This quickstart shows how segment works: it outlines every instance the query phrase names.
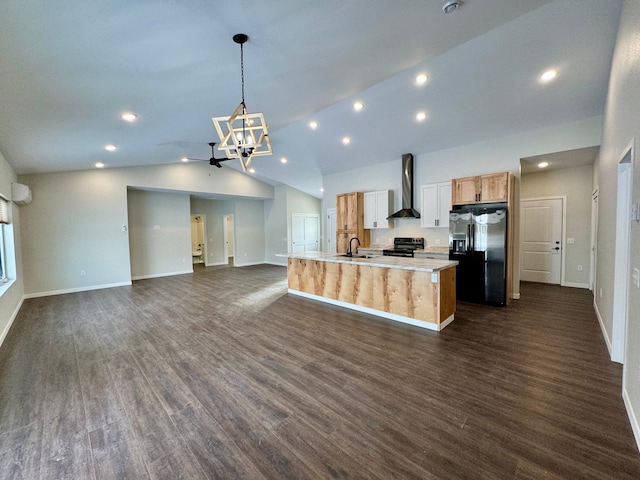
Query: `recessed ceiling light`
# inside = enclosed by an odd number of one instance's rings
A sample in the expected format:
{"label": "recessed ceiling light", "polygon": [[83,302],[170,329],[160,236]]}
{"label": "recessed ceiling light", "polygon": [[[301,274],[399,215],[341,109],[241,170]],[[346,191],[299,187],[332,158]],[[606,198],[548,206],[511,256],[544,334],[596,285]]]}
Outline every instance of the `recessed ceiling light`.
{"label": "recessed ceiling light", "polygon": [[320,191],[323,192],[324,192],[324,188],[321,188]]}
{"label": "recessed ceiling light", "polygon": [[287,162],[287,158],[283,157],[282,158],[281,156],[280,161],[282,164],[286,164]]}
{"label": "recessed ceiling light", "polygon": [[94,164],[96,168],[104,168],[105,164],[101,162],[97,162]]}
{"label": "recessed ceiling light", "polygon": [[545,72],[540,76],[540,80],[543,82],[547,82],[553,80],[557,75],[557,71],[553,70],[549,70]]}
{"label": "recessed ceiling light", "polygon": [[180,161],[184,162],[188,162],[189,159],[186,157],[184,157],[180,159],[182,160]]}
{"label": "recessed ceiling light", "polygon": [[249,170],[250,173],[255,173],[255,169],[251,168]]}
{"label": "recessed ceiling light", "polygon": [[116,151],[117,149],[118,148],[114,145],[112,144],[108,144],[106,145],[105,145],[104,149],[110,152]]}
{"label": "recessed ceiling light", "polygon": [[135,113],[127,112],[126,112],[121,115],[121,117],[122,119],[128,122],[133,122],[137,119],[137,115],[133,114]]}
{"label": "recessed ceiling light", "polygon": [[350,137],[346,136],[342,138],[342,143],[346,145],[348,145],[349,144],[351,140]]}
{"label": "recessed ceiling light", "polygon": [[421,85],[427,82],[428,78],[428,75],[424,73],[421,73],[417,75],[415,79],[416,84]]}
{"label": "recessed ceiling light", "polygon": [[418,121],[422,121],[426,119],[427,118],[427,114],[424,112],[418,112],[416,115],[416,120]]}
{"label": "recessed ceiling light", "polygon": [[444,13],[450,13],[454,11],[460,7],[460,2],[456,0],[451,0],[447,2],[443,5],[442,9]]}
{"label": "recessed ceiling light", "polygon": [[539,163],[536,165],[540,168],[545,168],[549,166],[549,163],[545,161]]}
{"label": "recessed ceiling light", "polygon": [[353,107],[355,111],[359,111],[363,109],[363,103],[359,101],[356,101],[353,105]]}
{"label": "recessed ceiling light", "polygon": [[311,129],[315,129],[319,126],[318,125],[316,121],[313,121],[309,122],[309,125]]}

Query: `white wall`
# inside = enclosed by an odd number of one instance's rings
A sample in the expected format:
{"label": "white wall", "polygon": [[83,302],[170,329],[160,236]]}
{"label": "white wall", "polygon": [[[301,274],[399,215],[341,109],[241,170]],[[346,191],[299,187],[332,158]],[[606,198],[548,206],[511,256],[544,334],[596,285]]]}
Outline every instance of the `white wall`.
{"label": "white wall", "polygon": [[257,264],[265,262],[265,235],[264,212],[264,202],[261,200],[251,200],[241,199],[232,201],[225,201],[224,211],[226,215],[230,213],[234,215],[234,237],[235,241],[234,258],[234,266],[238,267]]}
{"label": "white wall", "polygon": [[[268,263],[283,265],[287,264],[286,258],[274,256],[279,253],[285,253],[291,250],[292,237],[291,226],[293,213],[319,214],[320,232],[324,231],[323,217],[321,213],[321,200],[309,195],[294,188],[285,185],[281,185],[275,188],[274,200],[265,201],[265,220],[267,240],[265,254],[265,258]],[[323,238],[319,238],[320,246]]]}
{"label": "white wall", "polygon": [[[589,288],[590,273],[591,209],[593,174],[593,165],[587,165],[578,167],[523,174],[521,178],[521,199],[557,196],[566,196],[566,238],[574,238],[575,244],[567,244],[564,237],[565,266],[564,285]],[[578,271],[578,265],[583,266],[583,271]]]}
{"label": "white wall", "polygon": [[[618,164],[627,146],[634,139],[636,144],[632,202],[640,202],[640,166],[637,162],[640,133],[640,0],[625,0],[613,60],[604,120],[603,139],[599,158],[596,163],[597,179],[599,186],[599,207],[596,293],[595,302],[607,335],[611,338],[613,325],[613,289],[616,227],[616,207]],[[624,367],[623,394],[638,443],[640,444],[640,427],[637,422],[640,414],[640,341],[640,292],[629,279],[630,285],[628,300],[629,319],[626,340],[626,358]],[[640,223],[631,221],[630,231],[631,243],[631,267],[640,268]],[[599,294],[600,287],[603,293]]]}
{"label": "white wall", "polygon": [[[30,205],[23,207],[21,230],[24,265],[25,293],[30,296],[127,284],[131,282],[131,264],[129,254],[129,234],[121,229],[123,225],[128,225],[127,188],[198,193],[243,196],[254,198],[273,198],[273,188],[249,176],[228,168],[217,169],[209,176],[208,166],[194,163],[186,164],[24,175],[19,176],[19,181],[31,187],[34,199]],[[174,271],[175,265],[162,272],[155,265],[147,274],[168,274]],[[187,226],[190,213],[187,195],[187,206],[184,216]],[[261,243],[257,259],[264,257],[264,248]],[[262,203],[260,209],[262,218]]]}
{"label": "white wall", "polygon": [[134,190],[129,189],[128,196],[129,237],[131,269],[131,279],[136,279],[186,273],[192,272],[190,209],[189,194],[164,192]]}
{"label": "white wall", "polygon": [[[2,343],[22,303],[24,292],[21,245],[20,226],[21,214],[20,209],[25,207],[19,207],[11,202],[14,239],[16,258],[16,279],[3,294],[0,298],[0,344]],[[11,183],[18,181],[15,173],[0,151],[0,193],[4,195],[7,199],[11,199]]]}
{"label": "white wall", "polygon": [[283,185],[275,187],[274,200],[265,200],[264,205],[265,231],[266,236],[265,251],[265,258],[266,262],[278,265],[286,265],[286,259],[274,256],[279,253],[286,253],[288,250],[288,225],[291,223],[288,217],[287,200],[287,191],[289,187]]}
{"label": "white wall", "polygon": [[[599,145],[601,140],[602,117],[598,116],[577,122],[555,126],[483,142],[425,154],[414,152],[414,204],[419,210],[421,185],[449,180],[453,178],[504,171],[510,171],[518,176],[516,183],[516,204],[514,208],[519,211],[519,174],[520,158]],[[324,190],[322,210],[325,215],[328,208],[334,208],[336,194],[354,191],[368,191],[386,189],[394,189],[395,211],[401,207],[401,154],[407,152],[399,152],[398,158],[382,164],[342,173],[325,176],[323,180]],[[376,239],[386,242],[396,236],[413,236],[424,237],[427,245],[434,244],[437,237],[443,244],[448,242],[448,229],[432,229],[420,228],[420,219],[400,219],[395,221],[394,229],[372,232],[372,242],[378,243]],[[514,277],[514,294],[519,294],[519,272],[517,268]],[[515,258],[519,258],[519,245],[516,246]],[[519,221],[514,227],[519,233]]]}

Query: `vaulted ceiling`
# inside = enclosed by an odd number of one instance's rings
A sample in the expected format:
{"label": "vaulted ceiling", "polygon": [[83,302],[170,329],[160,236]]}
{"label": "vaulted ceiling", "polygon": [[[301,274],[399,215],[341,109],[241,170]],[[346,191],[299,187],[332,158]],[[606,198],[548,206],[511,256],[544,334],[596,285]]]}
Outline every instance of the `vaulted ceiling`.
{"label": "vaulted ceiling", "polygon": [[[244,48],[246,102],[249,111],[265,113],[275,154],[254,159],[255,176],[272,184],[285,183],[315,196],[321,196],[322,176],[394,160],[406,152],[419,154],[602,114],[621,5],[619,0],[464,0],[456,12],[443,14],[444,0],[300,0],[215,2],[202,0],[106,0],[50,2],[31,0],[2,0],[0,18],[0,150],[19,174],[96,168],[95,162],[103,162],[107,168],[174,163],[185,157],[210,158],[208,142],[216,140],[211,117],[231,114],[240,101],[240,48],[231,39],[235,33],[246,33],[250,37]],[[539,75],[550,68],[559,72],[554,82],[540,83]],[[119,119],[124,111],[134,112],[138,119],[130,124]],[[420,71],[430,78],[422,87],[413,81]],[[420,110],[428,115],[421,123],[414,118]],[[106,143],[119,147],[114,153],[103,150]],[[356,99],[365,106],[357,113],[352,106]],[[236,160],[223,166],[241,169]],[[349,146],[341,143],[344,136],[352,138]],[[319,125],[314,131],[308,127],[311,120]]]}

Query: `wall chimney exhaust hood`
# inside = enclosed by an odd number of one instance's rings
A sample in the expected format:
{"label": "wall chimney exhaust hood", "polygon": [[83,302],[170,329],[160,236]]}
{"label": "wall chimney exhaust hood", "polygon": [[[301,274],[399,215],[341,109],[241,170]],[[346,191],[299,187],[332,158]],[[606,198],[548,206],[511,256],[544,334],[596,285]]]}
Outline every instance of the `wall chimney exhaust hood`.
{"label": "wall chimney exhaust hood", "polygon": [[402,155],[402,209],[387,217],[388,219],[397,218],[420,218],[420,213],[414,209],[413,201],[414,197],[413,192],[413,155],[409,153]]}

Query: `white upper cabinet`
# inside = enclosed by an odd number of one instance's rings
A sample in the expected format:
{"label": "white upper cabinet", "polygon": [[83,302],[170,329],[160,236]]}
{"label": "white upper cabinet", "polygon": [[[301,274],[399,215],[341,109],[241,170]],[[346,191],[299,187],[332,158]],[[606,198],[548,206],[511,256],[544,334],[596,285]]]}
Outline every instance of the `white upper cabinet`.
{"label": "white upper cabinet", "polygon": [[390,209],[393,205],[393,190],[381,190],[383,191],[367,192],[364,193],[364,229],[384,229],[391,228],[392,222],[386,218],[391,214]]}
{"label": "white upper cabinet", "polygon": [[451,182],[444,182],[440,183],[435,183],[421,186],[421,227],[430,228],[449,228],[449,213],[451,209],[452,202],[451,195]]}

